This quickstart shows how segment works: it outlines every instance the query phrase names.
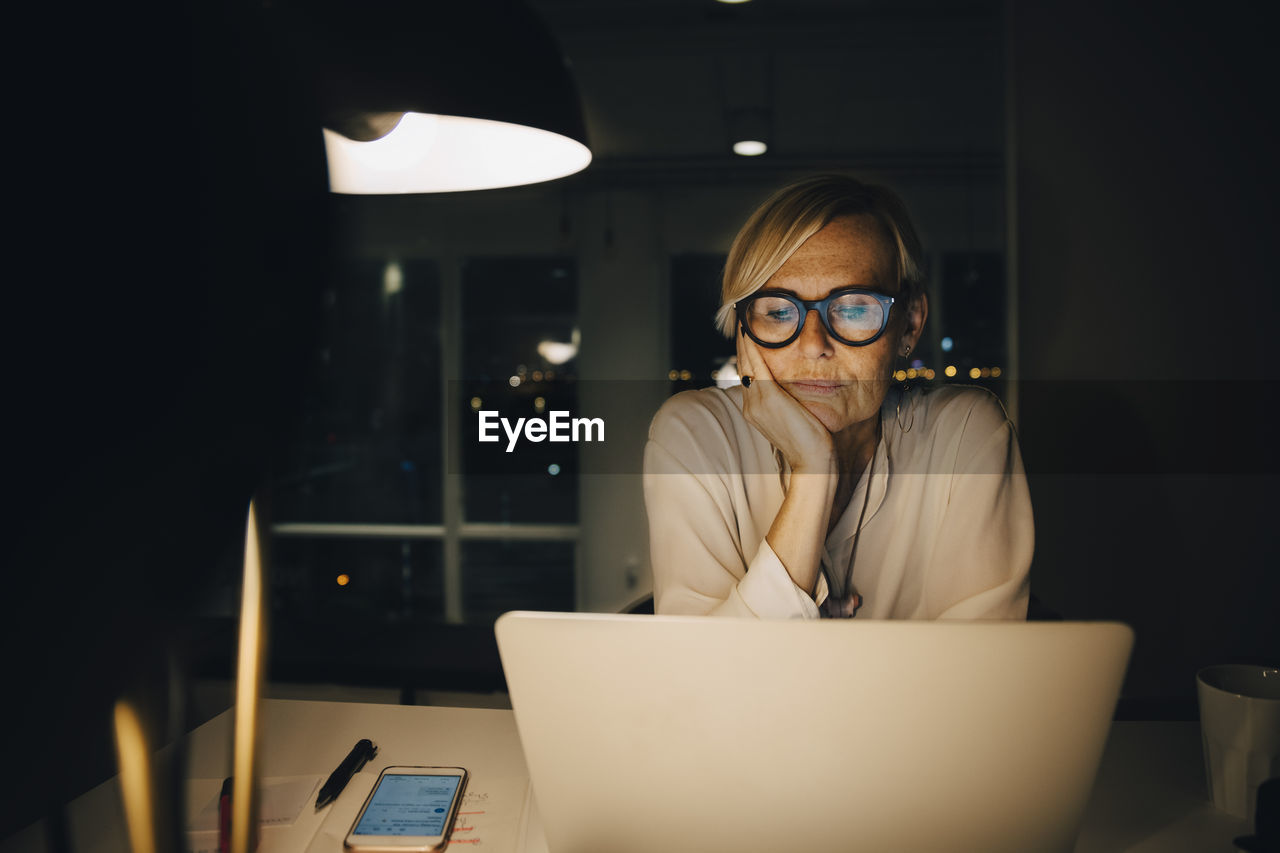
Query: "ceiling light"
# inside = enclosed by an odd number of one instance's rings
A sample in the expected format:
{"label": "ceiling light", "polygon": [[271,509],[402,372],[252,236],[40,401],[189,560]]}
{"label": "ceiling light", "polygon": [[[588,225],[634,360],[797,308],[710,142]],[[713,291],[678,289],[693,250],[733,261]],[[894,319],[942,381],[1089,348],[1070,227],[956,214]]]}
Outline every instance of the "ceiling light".
{"label": "ceiling light", "polygon": [[580,329],[574,328],[569,342],[546,340],[540,341],[536,348],[540,356],[551,364],[558,366],[563,365],[577,356],[580,344]]}
{"label": "ceiling light", "polygon": [[728,128],[731,146],[734,153],[740,156],[753,157],[767,153],[771,136],[771,113],[768,109],[739,109],[731,111],[728,116]]}
{"label": "ceiling light", "polygon": [[347,194],[382,194],[462,191],[521,185],[556,179],[583,170],[591,160],[590,150],[577,140],[545,130],[508,122],[408,112],[391,132],[379,139],[359,142],[326,128],[324,134],[331,192]]}
{"label": "ceiling light", "polygon": [[576,89],[561,52],[539,17],[520,0],[471,0],[465,3],[426,3],[409,0],[293,0],[287,14],[310,56],[315,72],[316,95],[322,115],[331,191],[346,194],[381,194],[447,192],[529,184],[562,177],[585,168],[591,159]]}

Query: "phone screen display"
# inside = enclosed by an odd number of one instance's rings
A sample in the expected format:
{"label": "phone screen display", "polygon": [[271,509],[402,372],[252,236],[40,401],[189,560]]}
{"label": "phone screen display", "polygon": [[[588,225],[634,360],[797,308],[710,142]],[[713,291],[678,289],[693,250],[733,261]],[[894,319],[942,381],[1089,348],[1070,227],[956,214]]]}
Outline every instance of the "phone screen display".
{"label": "phone screen display", "polygon": [[461,781],[460,776],[426,775],[384,775],[374,795],[353,831],[353,835],[387,836],[442,836],[451,803]]}

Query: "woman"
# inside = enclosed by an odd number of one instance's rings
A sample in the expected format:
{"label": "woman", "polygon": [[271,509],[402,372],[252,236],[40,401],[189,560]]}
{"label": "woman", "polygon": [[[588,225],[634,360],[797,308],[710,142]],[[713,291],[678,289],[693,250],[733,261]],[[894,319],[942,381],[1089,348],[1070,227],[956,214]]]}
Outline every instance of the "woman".
{"label": "woman", "polygon": [[668,400],[654,418],[645,455],[645,497],[649,518],[656,612],[775,618],[1025,618],[1033,534],[1030,500],[1013,427],[995,396],[974,387],[892,389],[893,364],[915,348],[928,314],[918,238],[901,201],[891,191],[844,176],[819,176],[785,187],[754,213],[736,237],[726,262],[718,326],[735,339],[742,386],[687,391]]}

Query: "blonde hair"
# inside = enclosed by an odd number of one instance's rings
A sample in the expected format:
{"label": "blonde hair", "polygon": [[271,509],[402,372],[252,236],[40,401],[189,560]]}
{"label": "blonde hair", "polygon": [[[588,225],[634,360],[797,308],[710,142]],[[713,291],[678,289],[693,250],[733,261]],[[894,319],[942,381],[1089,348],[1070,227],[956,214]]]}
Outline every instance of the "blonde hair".
{"label": "blonde hair", "polygon": [[780,189],[754,211],[735,238],[726,261],[722,286],[722,304],[716,315],[716,324],[727,337],[732,337],[735,329],[734,304],[761,289],[803,243],[839,216],[866,214],[880,222],[896,249],[898,276],[902,295],[908,304],[923,292],[924,280],[922,251],[919,239],[905,206],[899,197],[886,187],[867,183],[847,175],[825,174],[803,179]]}

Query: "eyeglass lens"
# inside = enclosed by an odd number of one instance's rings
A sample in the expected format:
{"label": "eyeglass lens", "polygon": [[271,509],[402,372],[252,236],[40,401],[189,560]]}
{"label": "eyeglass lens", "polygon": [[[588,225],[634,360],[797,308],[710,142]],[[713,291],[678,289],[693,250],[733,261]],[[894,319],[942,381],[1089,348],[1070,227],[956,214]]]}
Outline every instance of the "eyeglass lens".
{"label": "eyeglass lens", "polygon": [[[870,295],[859,293],[845,293],[830,301],[827,310],[827,320],[832,330],[841,338],[855,343],[871,339],[881,330],[884,320],[884,309],[880,302]],[[751,334],[767,343],[781,343],[790,339],[796,332],[803,316],[801,307],[787,299],[779,296],[762,296],[753,300],[744,315]]]}

